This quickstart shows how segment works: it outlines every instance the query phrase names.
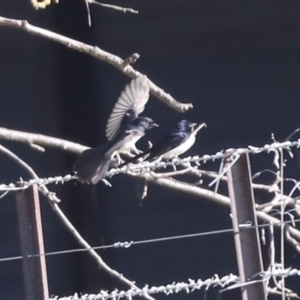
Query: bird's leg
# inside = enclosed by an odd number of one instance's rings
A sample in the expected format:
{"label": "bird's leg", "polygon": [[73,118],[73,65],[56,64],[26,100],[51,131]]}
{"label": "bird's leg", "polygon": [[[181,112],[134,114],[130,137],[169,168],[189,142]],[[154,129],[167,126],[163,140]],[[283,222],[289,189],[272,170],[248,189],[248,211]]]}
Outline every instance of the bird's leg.
{"label": "bird's leg", "polygon": [[124,162],[117,151],[114,151],[111,157],[111,159],[112,159],[116,158],[118,163],[118,165],[119,165]]}
{"label": "bird's leg", "polygon": [[178,159],[178,156],[176,155],[174,155],[170,157],[169,160],[170,160],[173,162],[172,166],[175,173],[177,170],[176,164],[174,163],[177,157]]}
{"label": "bird's leg", "polygon": [[133,145],[130,150],[133,152],[135,153],[133,154],[139,155],[140,154],[144,152],[142,151],[138,149],[137,149],[135,145]]}
{"label": "bird's leg", "polygon": [[134,158],[136,155],[132,153],[128,150],[129,151],[123,151],[122,154],[124,154],[131,158]]}

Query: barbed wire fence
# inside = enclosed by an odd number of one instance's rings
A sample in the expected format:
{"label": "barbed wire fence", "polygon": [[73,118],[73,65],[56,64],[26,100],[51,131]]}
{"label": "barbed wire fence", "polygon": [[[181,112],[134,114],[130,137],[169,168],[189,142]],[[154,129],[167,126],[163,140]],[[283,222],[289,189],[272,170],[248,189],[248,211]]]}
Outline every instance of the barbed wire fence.
{"label": "barbed wire fence", "polygon": [[[108,178],[118,174],[132,174],[132,172],[137,172],[138,174],[149,171],[151,169],[164,169],[170,166],[175,167],[180,165],[184,165],[188,163],[195,163],[197,167],[202,163],[204,164],[210,161],[223,160],[228,154],[233,157],[235,162],[238,157],[243,154],[259,154],[265,152],[269,153],[271,152],[275,154],[274,163],[278,166],[278,152],[280,149],[290,151],[292,147],[300,148],[300,139],[295,141],[275,142],[271,144],[267,144],[261,147],[248,146],[247,148],[230,148],[211,155],[207,154],[200,156],[191,156],[183,158],[175,157],[168,161],[155,161],[153,162],[145,161],[141,163],[137,163],[126,165],[120,168],[113,168],[108,172],[107,177]],[[25,189],[35,184],[39,186],[43,186],[51,184],[62,184],[69,181],[78,179],[76,175],[68,174],[67,175],[44,178],[33,179],[26,181],[20,178],[20,183],[17,185],[13,183],[5,184],[0,184],[0,191],[11,191]],[[226,171],[224,169],[213,182],[220,180]]]}
{"label": "barbed wire fence", "polygon": [[[178,184],[185,192],[190,188],[192,192],[199,191],[201,196],[205,196],[209,199],[215,198],[217,202],[222,201],[229,205],[230,201],[228,197],[218,194],[216,190],[212,192],[208,189],[203,189],[184,182],[174,181],[170,176],[179,175],[191,172],[200,176],[205,175],[213,179],[208,186],[217,185],[220,180],[227,180],[226,172],[233,166],[242,155],[246,154],[257,155],[264,152],[274,154],[273,163],[279,170],[282,166],[281,157],[282,151],[286,150],[289,154],[292,147],[300,148],[300,139],[295,141],[276,142],[259,147],[248,146],[247,148],[229,149],[210,155],[195,156],[182,158],[175,158],[169,161],[151,162],[143,162],[109,170],[107,176],[106,185],[110,177],[123,173],[133,176],[141,176],[151,182],[159,184],[166,181],[170,188],[173,188],[172,184]],[[284,268],[283,263],[276,263],[274,257],[274,241],[270,246],[272,259],[269,267],[247,279],[247,282],[241,282],[240,277],[230,274],[222,277],[216,274],[212,278],[204,280],[199,279],[195,280],[191,279],[187,282],[174,282],[164,285],[151,287],[147,285],[142,288],[134,286],[127,290],[101,291],[97,294],[91,294],[67,296],[57,296],[49,299],[119,299],[124,298],[131,299],[136,296],[143,296],[151,300],[150,295],[160,293],[168,295],[184,291],[188,293],[203,289],[207,289],[219,286],[225,291],[235,288],[239,288],[261,282],[265,282],[269,294],[283,293],[288,297],[298,299],[298,294],[282,286],[282,280],[287,277],[300,275],[300,271],[292,267]],[[253,184],[253,188],[265,190],[275,195],[272,201],[261,206],[256,205],[256,216],[269,223],[258,225],[250,223],[239,224],[240,228],[244,230],[262,226],[270,228],[276,226],[284,230],[286,240],[290,242],[299,253],[300,233],[296,227],[296,223],[300,220],[292,214],[292,212],[299,216],[299,201],[298,196],[294,196],[295,192],[300,189],[300,183],[295,180],[293,189],[286,195],[281,194],[280,183],[285,179],[277,174],[277,177],[281,179],[270,186],[259,184]],[[36,177],[30,180],[20,179],[18,183],[0,184],[0,190],[3,196],[12,191],[24,191],[36,185],[50,201],[51,205],[56,209],[60,199],[45,187],[52,184],[63,184],[77,179],[76,174],[66,174],[68,175],[43,178]],[[179,238],[188,238],[210,234],[215,234],[215,232],[206,232],[176,237],[159,238],[149,241],[120,241],[106,247],[122,248],[126,249],[136,244],[154,242]],[[50,253],[40,252],[39,256],[56,255],[78,251],[90,251],[99,262],[99,255],[92,252],[102,247],[90,247],[81,236],[79,240],[85,248]],[[229,155],[232,161],[217,173],[205,171],[203,167],[209,160],[214,162],[225,160]],[[290,221],[284,221],[269,214],[276,206],[293,204],[292,210],[282,212],[290,217]],[[9,257],[0,259],[0,263],[4,261],[25,258],[21,256],[17,257]],[[172,167],[174,171],[159,173],[156,171]],[[268,286],[271,280],[278,284],[272,287]],[[233,229],[226,229],[217,233],[224,233]],[[276,280],[277,276],[281,278],[280,285]],[[27,255],[28,260],[36,255]],[[116,272],[108,267],[107,272]],[[182,170],[177,170],[179,166],[183,166]],[[101,264],[105,264],[100,257]],[[0,149],[3,153],[3,145]]]}

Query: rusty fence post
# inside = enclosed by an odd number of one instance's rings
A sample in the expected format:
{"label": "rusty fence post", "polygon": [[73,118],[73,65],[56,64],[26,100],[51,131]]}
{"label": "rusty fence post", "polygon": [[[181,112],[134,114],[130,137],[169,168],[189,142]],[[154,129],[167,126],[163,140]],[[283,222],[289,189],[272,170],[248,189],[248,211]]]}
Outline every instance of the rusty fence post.
{"label": "rusty fence post", "polygon": [[[24,190],[16,191],[16,200],[20,237],[24,280],[26,300],[43,300],[49,298],[45,256],[40,254],[44,254],[44,247],[39,199],[38,189],[36,185],[34,185]],[[31,255],[37,255],[33,257],[27,257]]]}
{"label": "rusty fence post", "polygon": [[[252,186],[249,158],[248,154],[242,154],[234,164],[227,172],[229,196],[231,200],[231,206],[232,220],[234,232],[234,236],[236,251],[240,280],[242,282],[246,282],[254,275],[264,270],[263,268],[259,236],[257,227],[249,229],[243,229],[239,226],[250,221],[253,226],[257,225],[257,220],[255,210],[255,204]],[[267,300],[264,284],[260,282],[243,287],[241,291],[243,300]],[[229,167],[231,162],[231,156],[228,154],[225,167]]]}

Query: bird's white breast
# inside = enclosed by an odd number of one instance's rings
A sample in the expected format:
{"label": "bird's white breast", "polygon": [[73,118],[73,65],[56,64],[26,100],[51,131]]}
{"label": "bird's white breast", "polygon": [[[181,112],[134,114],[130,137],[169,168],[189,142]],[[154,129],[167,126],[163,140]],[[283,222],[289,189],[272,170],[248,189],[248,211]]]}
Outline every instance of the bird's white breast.
{"label": "bird's white breast", "polygon": [[140,135],[138,135],[134,137],[128,142],[120,148],[119,148],[118,152],[121,153],[125,152],[125,153],[129,151],[135,147],[135,143],[144,135],[142,134]]}
{"label": "bird's white breast", "polygon": [[164,154],[163,153],[163,158],[166,159],[170,159],[170,158],[178,156],[184,153],[192,147],[195,142],[196,138],[194,134],[191,134],[189,138],[186,141],[175,148]]}

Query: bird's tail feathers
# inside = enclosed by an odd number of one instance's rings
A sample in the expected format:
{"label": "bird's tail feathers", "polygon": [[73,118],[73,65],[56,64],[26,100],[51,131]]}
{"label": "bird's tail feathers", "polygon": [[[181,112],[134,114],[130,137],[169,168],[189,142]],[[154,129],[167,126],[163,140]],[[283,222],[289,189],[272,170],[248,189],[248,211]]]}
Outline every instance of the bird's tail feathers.
{"label": "bird's tail feathers", "polygon": [[100,180],[104,179],[109,168],[110,163],[111,159],[111,153],[107,153],[103,154],[101,147],[97,147],[90,149],[86,150],[80,154],[75,162],[73,170],[77,172],[78,180],[84,183],[88,183],[97,184]]}

